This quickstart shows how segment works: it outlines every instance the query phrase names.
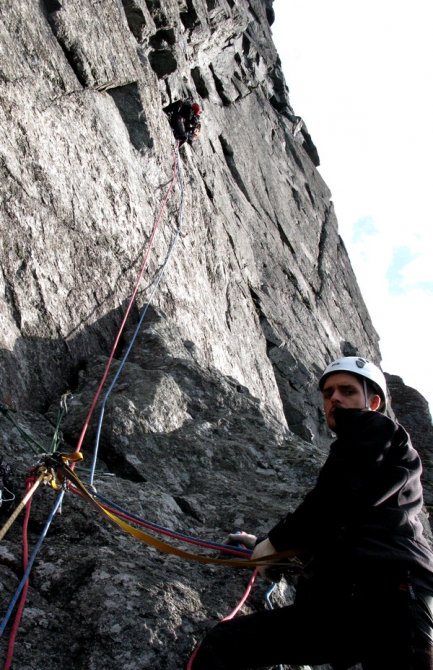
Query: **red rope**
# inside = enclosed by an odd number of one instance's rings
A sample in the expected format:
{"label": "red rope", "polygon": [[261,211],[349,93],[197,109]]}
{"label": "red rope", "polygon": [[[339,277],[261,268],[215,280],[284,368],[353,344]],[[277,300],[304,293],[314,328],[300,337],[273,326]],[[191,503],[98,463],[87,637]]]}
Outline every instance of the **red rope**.
{"label": "red rope", "polygon": [[[230,620],[236,616],[245,603],[249,596],[257,576],[258,572],[258,568],[256,568],[253,573],[248,583],[247,588],[242,598],[231,613],[227,616],[222,619],[222,622]],[[192,670],[194,661],[197,654],[200,648],[201,644],[199,644],[194,651],[191,657],[188,662],[187,666],[187,670]]]}
{"label": "red rope", "polygon": [[87,431],[89,423],[111,366],[113,358],[127,319],[137,292],[147,264],[150,252],[153,246],[155,236],[158,228],[167,202],[175,182],[177,174],[177,164],[174,158],[173,175],[169,187],[153,229],[148,248],[144,259],[141,268],[138,278],[123,319],[117,335],[102,378],[93,400],[80,435],[75,451],[80,452],[85,435]]}
{"label": "red rope", "polygon": [[[19,604],[10,635],[6,660],[4,667],[4,670],[10,670],[14,652],[15,642],[23,611],[26,602],[29,584],[29,579],[27,579],[23,588]],[[32,497],[26,505],[26,510],[23,525],[23,571],[26,571],[28,563],[28,539],[27,537],[28,525],[31,509]],[[28,477],[26,480],[26,492],[30,490],[36,479],[36,477]]]}
{"label": "red rope", "polygon": [[247,588],[242,598],[232,612],[221,621],[226,621],[230,620],[236,616],[236,615],[244,605],[250,594],[258,573],[258,568],[256,568],[253,573],[248,583]]}

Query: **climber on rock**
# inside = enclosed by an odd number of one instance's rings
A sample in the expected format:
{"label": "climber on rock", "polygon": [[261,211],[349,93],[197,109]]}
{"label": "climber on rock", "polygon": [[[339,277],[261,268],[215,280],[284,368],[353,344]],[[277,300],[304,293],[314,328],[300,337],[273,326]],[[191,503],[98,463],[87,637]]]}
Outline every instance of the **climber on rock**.
{"label": "climber on rock", "polygon": [[[378,367],[358,356],[337,359],[327,367],[319,381],[327,424],[336,436],[315,486],[293,513],[289,514],[270,531],[266,539],[257,540],[255,536],[245,534],[241,542],[254,549],[252,560],[279,552],[296,549],[306,568],[298,580],[294,604],[282,608],[258,612],[220,623],[206,636],[194,660],[193,670],[244,670],[281,664],[308,665],[330,664],[339,670],[361,663],[363,670],[432,670],[433,663],[433,554],[424,534],[419,515],[423,505],[420,459],[403,427],[385,415],[387,392],[385,378]],[[239,535],[232,534],[227,542],[239,543]],[[261,567],[262,576],[269,576],[269,568]]]}
{"label": "climber on rock", "polygon": [[178,141],[180,146],[186,142],[190,144],[197,138],[201,131],[200,116],[202,112],[198,104],[193,102],[191,98],[187,98],[185,101],[179,100],[172,103],[164,108],[164,112],[168,115],[173,132],[175,137]]}
{"label": "climber on rock", "polygon": [[302,128],[304,124],[303,120],[301,117],[297,116],[293,116],[292,120],[291,118],[293,124],[292,131],[294,138],[299,133]]}

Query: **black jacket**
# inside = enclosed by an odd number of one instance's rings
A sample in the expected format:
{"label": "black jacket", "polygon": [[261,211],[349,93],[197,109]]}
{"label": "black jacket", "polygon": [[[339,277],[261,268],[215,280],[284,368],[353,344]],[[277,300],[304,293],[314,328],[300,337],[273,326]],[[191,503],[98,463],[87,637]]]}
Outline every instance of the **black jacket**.
{"label": "black jacket", "polygon": [[422,468],[419,456],[411,444],[409,436],[401,426],[378,412],[339,408],[335,413],[338,438],[331,446],[330,453],[319,475],[316,486],[305,498],[299,507],[270,531],[269,539],[277,551],[302,547],[314,555],[316,564],[326,570],[330,567],[341,566],[356,573],[368,569],[384,573],[405,568],[430,579],[433,574],[433,555],[423,534],[423,528],[418,518],[423,502],[420,477]]}

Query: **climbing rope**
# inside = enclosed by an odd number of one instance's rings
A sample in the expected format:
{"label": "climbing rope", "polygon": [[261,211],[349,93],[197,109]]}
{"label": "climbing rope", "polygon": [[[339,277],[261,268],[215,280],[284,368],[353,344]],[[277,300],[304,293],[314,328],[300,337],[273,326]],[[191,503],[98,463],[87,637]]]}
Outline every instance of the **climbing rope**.
{"label": "climbing rope", "polygon": [[43,531],[32,553],[28,562],[27,567],[21,580],[19,585],[16,590],[5,616],[0,624],[0,637],[2,636],[6,626],[12,613],[18,599],[24,587],[33,566],[34,561],[39,550],[48,531],[50,525],[58,508],[60,507],[64,494],[64,490],[62,490],[59,495],[51,512],[46,523]]}
{"label": "climbing rope", "polygon": [[[17,633],[26,602],[29,583],[29,575],[38,552],[41,546],[56,512],[60,508],[64,494],[67,480],[62,479],[59,485],[53,468],[46,466],[42,463],[45,457],[42,457],[41,462],[26,475],[26,484],[27,492],[21,504],[20,509],[27,504],[25,517],[23,525],[23,563],[24,575],[14,595],[4,618],[0,625],[0,638],[3,633],[20,595],[20,600],[14,621],[8,645],[7,655],[4,670],[10,670],[12,662]],[[62,488],[61,492],[52,511],[49,516],[44,529],[29,561],[28,556],[28,546],[27,533],[32,497],[36,489],[41,483],[47,484],[56,490]],[[65,462],[82,460],[82,454],[74,453],[75,454],[61,456]],[[17,515],[17,509],[7,523],[4,532],[8,529]],[[62,408],[66,410],[66,406]]]}
{"label": "climbing rope", "polygon": [[177,174],[177,160],[174,161],[173,173],[171,181],[152,232],[149,242],[148,248],[139,273],[135,286],[120,326],[107,363],[103,375],[96,392],[78,440],[76,451],[80,451],[87,431],[90,420],[92,416],[106,379],[112,363],[113,358],[122,334],[145,270],[147,266],[148,260],[161,219],[167,202],[175,182]]}
{"label": "climbing rope", "polygon": [[[94,495],[89,492],[70,466],[71,462],[78,461],[83,458],[81,453],[74,452],[68,455],[56,453],[43,455],[39,467],[44,468],[38,479],[45,477],[46,481],[50,483],[53,488],[58,488],[60,482],[63,490],[48,520],[43,533],[28,563],[22,580],[15,594],[0,628],[0,636],[1,636],[14,608],[20,594],[22,592],[21,600],[11,636],[7,663],[11,662],[15,638],[18,628],[26,598],[27,590],[27,580],[36,555],[42,543],[52,519],[60,504],[68,481],[74,485],[69,488],[78,493],[95,507],[112,523],[120,527],[134,537],[166,553],[174,555],[203,563],[209,563],[237,567],[249,568],[267,564],[272,561],[293,556],[295,552],[286,552],[262,558],[257,561],[245,560],[226,560],[194,555],[162,542],[122,521],[117,510],[117,514],[113,513],[110,508],[97,502]],[[209,548],[227,551],[234,551],[224,545],[209,543],[185,536],[181,539],[179,534],[175,534],[177,540],[186,538]],[[122,513],[124,517],[138,523],[147,524],[139,518],[134,515]],[[233,614],[237,612],[248,597],[249,589],[244,599]],[[27,550],[25,546],[24,553],[24,563],[26,563]],[[10,666],[6,665],[4,670],[8,670]],[[246,554],[241,554],[244,559]],[[239,553],[238,549],[233,552]],[[156,528],[156,524],[151,524]]]}
{"label": "climbing rope", "polygon": [[[24,608],[26,602],[29,583],[29,578],[27,578],[22,591],[18,608],[13,625],[9,640],[6,661],[4,666],[4,670],[9,670],[11,666],[14,650],[16,637]],[[22,533],[23,537],[23,568],[25,572],[28,565],[28,542],[27,533],[32,501],[31,497],[27,503]],[[36,475],[31,475],[26,478],[26,486],[28,491],[30,491],[36,479]]]}
{"label": "climbing rope", "polygon": [[[58,488],[52,471],[41,468],[37,480],[33,470],[26,475],[26,483],[27,491],[24,497],[0,531],[0,542],[12,525],[22,510],[31,499],[36,490],[41,483],[52,485],[54,489]],[[60,408],[53,437],[50,448],[49,453],[54,453],[57,449],[62,440],[60,429],[61,421],[68,410],[67,405],[67,401],[70,396],[70,390],[61,396]],[[13,424],[20,429],[20,434],[28,437],[30,434],[12,420]],[[0,407],[5,416],[9,416],[8,412],[9,408],[5,405]],[[39,445],[42,452],[45,451],[44,447],[34,440],[33,441]]]}
{"label": "climbing rope", "polygon": [[[42,459],[44,469],[34,483],[28,483],[29,491],[0,533],[1,540],[24,506],[28,503],[23,528],[23,552],[24,574],[0,626],[0,638],[3,633],[20,595],[21,599],[13,626],[4,670],[10,669],[16,636],[27,596],[28,580],[34,561],[56,512],[60,508],[68,481],[70,490],[80,495],[114,526],[119,527],[134,537],[168,554],[207,564],[216,564],[239,568],[255,569],[244,596],[233,611],[223,621],[233,618],[246,601],[256,578],[258,566],[266,565],[277,560],[288,559],[296,555],[297,551],[282,552],[271,556],[265,556],[255,561],[247,560],[251,554],[249,550],[230,547],[218,543],[208,542],[182,534],[144,520],[128,512],[97,493],[88,491],[73,470],[75,463],[81,456],[80,451],[92,416],[106,380],[118,345],[142,279],[162,216],[177,177],[179,181],[181,196],[177,228],[169,247],[165,260],[158,273],[157,278],[126,352],[104,397],[101,407],[89,480],[92,489],[106,404],[114,386],[126,362],[169,261],[182,228],[184,204],[184,191],[178,145],[174,150],[173,175],[151,235],[146,253],[133,291],[116,337],[105,369],[81,431],[74,455],[64,455],[57,453],[62,440],[60,429],[61,420],[66,412],[69,392],[62,397],[56,425],[49,452]],[[29,559],[28,554],[27,529],[32,495],[44,480],[49,479],[53,488],[62,489],[48,518],[43,531]],[[228,553],[240,557],[237,559],[218,559],[190,553],[161,541],[131,525],[131,523],[144,527],[179,540],[195,544],[204,548]],[[14,421],[7,406],[0,406],[0,410],[7,416],[34,450],[35,446],[42,451],[46,450]],[[191,665],[197,649],[190,660]]]}
{"label": "climbing rope", "polygon": [[44,479],[46,473],[42,472],[39,477],[34,483],[32,487],[27,492],[23,499],[6,523],[5,523],[0,532],[0,541],[1,541],[16,519],[20,513]]}
{"label": "climbing rope", "polygon": [[[240,610],[248,599],[258,574],[258,568],[256,568],[248,583],[246,590],[242,598],[232,612],[227,616],[220,621],[222,622],[231,620]],[[264,599],[269,609],[274,609],[270,599],[270,597],[277,585],[275,582],[266,593]],[[200,643],[195,649],[189,660],[187,666],[187,670],[193,670],[193,663],[201,645]],[[277,670],[283,670],[283,666],[279,665]]]}
{"label": "climbing rope", "polygon": [[[101,506],[108,511],[116,514],[120,517],[161,534],[201,547],[247,558],[251,557],[252,551],[241,547],[235,548],[229,545],[207,541],[177,532],[149,521],[143,519],[112,502],[97,492],[92,491],[92,494],[101,501]],[[71,486],[70,490],[79,495],[81,494],[75,487]]]}
{"label": "climbing rope", "polygon": [[105,411],[107,401],[113,389],[129,356],[131,350],[143,323],[144,319],[167,266],[182,228],[184,205],[184,191],[178,147],[177,145],[174,150],[175,156],[175,162],[181,193],[181,198],[178,222],[178,226],[168,251],[164,262],[161,268],[147,303],[144,308],[140,319],[132,337],[126,352],[108,389],[105,395],[100,412],[95,442],[94,452],[89,480],[89,485],[93,487],[94,476],[96,465],[102,427]]}
{"label": "climbing rope", "polygon": [[[160,270],[152,292],[126,354],[104,399],[98,431],[94,460],[90,473],[91,481],[93,481],[102,422],[106,402],[128,356],[152,299],[159,285],[181,230],[184,202],[184,193],[177,146],[174,153],[173,175],[150,238],[147,251],[141,267],[140,272],[109,357],[105,370],[82,429],[76,448],[76,455],[80,452],[85,435],[92,415],[111,366],[115,351],[119,342],[145,270],[147,266],[148,260],[164,210],[178,174],[181,188],[181,203],[178,228],[171,244],[164,263]],[[4,536],[24,506],[28,503],[23,528],[23,557],[25,572],[0,627],[0,636],[2,635],[20,594],[21,598],[10,639],[6,664],[3,670],[9,670],[12,660],[15,639],[26,600],[28,585],[28,576],[31,570],[35,557],[41,546],[53,518],[62,501],[65,489],[62,490],[48,520],[44,530],[29,560],[28,559],[27,528],[30,511],[31,498],[37,488],[46,477],[46,470],[41,472],[37,481],[28,485],[28,490],[22,502],[3,528],[1,532],[0,539]],[[67,410],[69,391],[62,396],[55,429],[49,450],[50,455],[55,454],[63,439],[60,430],[60,424]],[[35,453],[45,452],[44,447],[18,425],[11,416],[9,407],[0,405],[0,409],[15,426],[31,447]],[[64,464],[72,462],[72,468],[68,468],[72,474],[75,458],[61,457]],[[53,488],[58,488],[56,481],[51,476]]]}
{"label": "climbing rope", "polygon": [[67,463],[69,456],[54,455],[46,457],[45,463],[47,467],[55,469],[57,473],[68,479],[80,492],[85,500],[90,504],[115,527],[119,527],[135,538],[165,553],[201,563],[223,565],[232,567],[248,569],[269,564],[277,560],[286,560],[285,565],[290,568],[291,563],[286,561],[299,553],[296,549],[262,557],[254,561],[233,559],[218,559],[190,553],[161,541],[123,521],[120,517],[102,506],[80,480],[76,474]]}
{"label": "climbing rope", "polygon": [[275,589],[276,585],[276,583],[273,583],[272,585],[266,593],[264,598],[267,605],[270,610],[274,609],[272,603],[270,599],[270,597]]}
{"label": "climbing rope", "polygon": [[[256,568],[253,573],[249,581],[245,592],[241,599],[232,612],[227,616],[220,621],[222,622],[227,621],[233,619],[243,606],[247,600],[249,596],[256,579],[258,572],[258,568]],[[194,660],[200,648],[201,644],[199,644],[195,649],[187,664],[187,670],[192,670]]]}
{"label": "climbing rope", "polygon": [[[275,589],[277,585],[278,584],[274,583],[272,585],[266,593],[264,598],[267,605],[270,610],[273,610],[274,608],[270,598]],[[278,670],[283,670],[283,665],[279,664],[281,665],[278,665]]]}

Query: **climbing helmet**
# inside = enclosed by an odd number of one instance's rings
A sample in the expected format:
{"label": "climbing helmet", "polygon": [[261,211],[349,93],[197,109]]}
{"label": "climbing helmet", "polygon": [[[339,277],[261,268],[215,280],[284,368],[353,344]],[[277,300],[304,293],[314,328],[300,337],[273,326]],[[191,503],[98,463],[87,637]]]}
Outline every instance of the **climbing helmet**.
{"label": "climbing helmet", "polygon": [[382,401],[378,411],[383,412],[386,410],[387,400],[387,387],[384,375],[378,367],[366,359],[356,356],[348,356],[332,361],[326,368],[319,381],[319,387],[322,392],[326,379],[331,375],[340,372],[347,372],[353,374],[366,380],[370,383],[377,392]]}

